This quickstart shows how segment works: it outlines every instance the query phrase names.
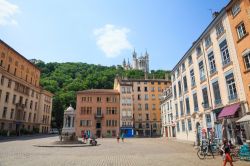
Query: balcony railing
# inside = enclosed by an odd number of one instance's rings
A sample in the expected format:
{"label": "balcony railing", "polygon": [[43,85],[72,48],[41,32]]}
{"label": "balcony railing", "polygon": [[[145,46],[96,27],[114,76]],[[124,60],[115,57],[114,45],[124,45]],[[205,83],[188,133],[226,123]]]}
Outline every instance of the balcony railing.
{"label": "balcony railing", "polygon": [[230,58],[227,59],[223,61],[223,66],[224,66],[230,63],[231,62]]}
{"label": "balcony railing", "polygon": [[206,76],[204,75],[200,77],[200,80],[201,82],[205,80],[206,78]]}
{"label": "balcony railing", "polygon": [[232,94],[228,96],[230,102],[236,100],[238,96],[236,95],[238,94]]}
{"label": "balcony railing", "polygon": [[217,68],[214,68],[210,70],[210,75],[214,74],[217,70],[215,69]]}
{"label": "balcony railing", "polygon": [[215,99],[214,104],[216,105],[214,106],[219,105],[222,103],[221,99]]}
{"label": "balcony railing", "polygon": [[95,114],[95,118],[103,118],[103,114]]}
{"label": "balcony railing", "polygon": [[203,108],[205,109],[209,108],[209,103],[203,103]]}

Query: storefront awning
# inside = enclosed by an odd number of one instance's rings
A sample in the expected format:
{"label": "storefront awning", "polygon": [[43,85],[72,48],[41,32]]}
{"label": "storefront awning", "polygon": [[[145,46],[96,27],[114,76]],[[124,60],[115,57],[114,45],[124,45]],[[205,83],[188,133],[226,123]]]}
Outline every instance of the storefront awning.
{"label": "storefront awning", "polygon": [[244,116],[240,119],[236,121],[237,123],[250,122],[250,115],[246,115]]}
{"label": "storefront awning", "polygon": [[220,119],[224,118],[225,117],[230,117],[234,115],[239,108],[240,107],[240,103],[236,103],[236,104],[231,105],[223,108],[223,109],[220,113],[218,117]]}

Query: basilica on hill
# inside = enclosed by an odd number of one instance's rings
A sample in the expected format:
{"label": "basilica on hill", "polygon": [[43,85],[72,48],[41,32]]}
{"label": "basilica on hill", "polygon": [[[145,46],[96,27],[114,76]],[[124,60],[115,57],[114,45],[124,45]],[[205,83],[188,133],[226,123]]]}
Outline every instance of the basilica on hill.
{"label": "basilica on hill", "polygon": [[128,59],[127,63],[125,59],[124,60],[122,66],[125,70],[130,70],[132,69],[141,70],[147,73],[149,72],[149,53],[148,55],[147,50],[144,55],[144,56],[142,55],[138,57],[137,58],[137,54],[135,50],[134,50],[132,55],[133,59],[132,63],[131,65]]}

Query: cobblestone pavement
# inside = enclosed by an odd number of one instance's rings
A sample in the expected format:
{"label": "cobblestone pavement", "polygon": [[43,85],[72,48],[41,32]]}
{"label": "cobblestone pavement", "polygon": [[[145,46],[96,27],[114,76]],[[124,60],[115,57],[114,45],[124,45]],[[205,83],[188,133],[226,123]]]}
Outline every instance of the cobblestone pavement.
{"label": "cobblestone pavement", "polygon": [[[199,160],[196,154],[196,149],[194,149],[192,145],[171,140],[167,140],[162,138],[141,138],[125,139],[125,142],[121,142],[118,144],[115,139],[99,139],[97,140],[100,145],[95,147],[90,146],[80,147],[36,147],[32,145],[49,144],[58,140],[58,137],[49,137],[47,138],[43,138],[6,141],[4,142],[0,142],[0,166],[52,166],[56,165],[63,166],[74,166],[78,165],[85,166],[148,166],[197,166],[218,166],[222,165],[222,160],[220,156],[216,156],[214,160],[210,156],[204,160]],[[250,166],[249,162],[236,161],[233,165],[240,166]]]}

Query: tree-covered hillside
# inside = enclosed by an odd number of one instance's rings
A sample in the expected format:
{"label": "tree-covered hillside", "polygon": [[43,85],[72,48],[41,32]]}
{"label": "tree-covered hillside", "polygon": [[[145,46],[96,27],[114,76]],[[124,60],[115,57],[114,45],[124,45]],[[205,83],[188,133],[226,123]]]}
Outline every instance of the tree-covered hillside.
{"label": "tree-covered hillside", "polygon": [[[112,89],[114,81],[115,76],[118,76],[137,79],[144,78],[144,72],[137,70],[132,70],[126,71],[121,67],[112,66],[110,67],[105,66],[82,63],[70,63],[72,62],[64,63],[49,63],[45,64],[42,60],[35,64],[41,69],[41,78],[40,83],[43,88],[51,92],[56,96],[53,97],[52,120],[53,118],[52,126],[60,128],[62,125],[63,112],[70,103],[75,109],[76,103],[76,92],[82,90],[94,88],[92,89]],[[148,74],[148,78],[159,78],[164,79],[166,73],[169,74],[169,71],[158,70],[156,71],[152,70],[150,74]]]}

